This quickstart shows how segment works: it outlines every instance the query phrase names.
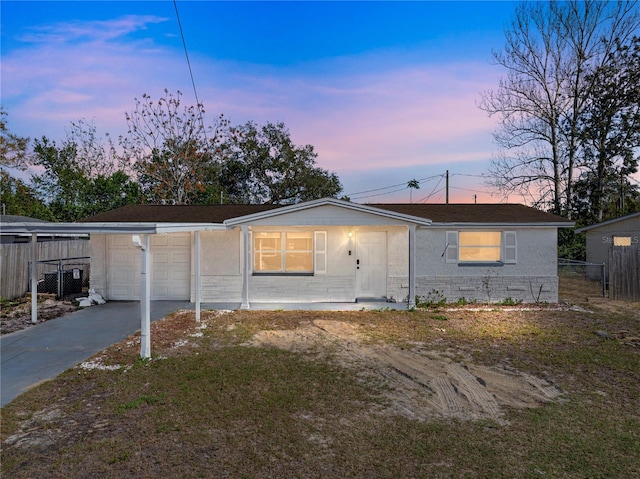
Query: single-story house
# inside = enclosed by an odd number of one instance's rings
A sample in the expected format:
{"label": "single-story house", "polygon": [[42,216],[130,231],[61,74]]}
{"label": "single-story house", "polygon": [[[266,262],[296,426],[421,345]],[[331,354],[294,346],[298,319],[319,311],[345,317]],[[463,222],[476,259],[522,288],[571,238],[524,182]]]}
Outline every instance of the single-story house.
{"label": "single-story house", "polygon": [[575,230],[575,233],[586,233],[586,261],[590,263],[603,264],[607,263],[609,249],[613,246],[631,246],[640,244],[640,212],[636,212],[628,215],[581,228]]}
{"label": "single-story house", "polygon": [[[150,300],[177,299],[209,303],[237,303],[240,308],[251,308],[251,303],[274,302],[287,303],[384,301],[415,304],[416,298],[496,302],[504,300],[558,302],[557,229],[574,225],[564,218],[517,204],[360,204],[329,198],[287,206],[262,205],[130,205],[84,219],[82,225],[96,225],[91,234],[91,287],[109,300],[135,300],[141,297],[141,264],[139,250],[145,248],[139,236],[131,237],[136,225],[154,224],[165,226],[149,236]],[[125,231],[120,235],[107,225],[117,225]],[[105,225],[104,234],[98,230],[98,225]]]}

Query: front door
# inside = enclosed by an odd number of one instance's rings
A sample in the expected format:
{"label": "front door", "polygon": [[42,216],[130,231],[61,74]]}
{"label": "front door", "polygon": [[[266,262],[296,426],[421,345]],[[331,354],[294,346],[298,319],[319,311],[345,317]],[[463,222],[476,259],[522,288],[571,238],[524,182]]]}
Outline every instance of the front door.
{"label": "front door", "polygon": [[359,232],[356,236],[356,298],[386,298],[387,292],[386,275],[387,277],[387,249],[386,232]]}

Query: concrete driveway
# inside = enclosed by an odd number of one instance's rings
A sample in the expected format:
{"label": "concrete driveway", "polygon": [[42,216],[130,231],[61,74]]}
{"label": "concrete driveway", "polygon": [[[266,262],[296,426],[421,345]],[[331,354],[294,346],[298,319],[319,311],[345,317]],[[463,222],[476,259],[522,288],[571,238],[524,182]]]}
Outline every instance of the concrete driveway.
{"label": "concrete driveway", "polygon": [[[140,304],[137,300],[129,302],[109,302],[103,305],[89,307],[17,332],[0,336],[0,407],[4,406],[29,388],[43,381],[52,379],[64,371],[76,365],[109,346],[122,340],[140,329]],[[192,309],[194,305],[186,301],[151,301],[151,320],[155,321],[179,309]]]}

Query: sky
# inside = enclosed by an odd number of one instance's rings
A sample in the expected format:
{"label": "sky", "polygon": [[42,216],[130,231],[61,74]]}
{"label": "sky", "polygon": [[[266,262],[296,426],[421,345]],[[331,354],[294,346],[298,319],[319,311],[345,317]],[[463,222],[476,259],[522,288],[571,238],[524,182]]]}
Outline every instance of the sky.
{"label": "sky", "polygon": [[[503,48],[504,32],[518,3],[505,1],[412,1],[408,2],[270,1],[138,1],[5,1],[0,2],[1,42],[1,100],[11,133],[32,138],[65,139],[71,123],[82,119],[93,123],[101,136],[108,132],[112,137],[127,133],[125,114],[135,109],[135,100],[145,93],[158,100],[167,88],[172,93],[180,91],[185,104],[197,104],[180,31],[181,25],[197,95],[206,108],[206,124],[223,114],[232,124],[284,122],[295,145],[314,145],[318,166],[338,174],[346,195],[356,202],[445,202],[445,172],[449,170],[450,202],[497,203],[506,199],[486,188],[483,177],[497,151],[491,135],[497,123],[478,107],[482,92],[496,88],[503,71],[491,63],[492,51]],[[420,190],[407,189],[408,181],[419,180]]]}

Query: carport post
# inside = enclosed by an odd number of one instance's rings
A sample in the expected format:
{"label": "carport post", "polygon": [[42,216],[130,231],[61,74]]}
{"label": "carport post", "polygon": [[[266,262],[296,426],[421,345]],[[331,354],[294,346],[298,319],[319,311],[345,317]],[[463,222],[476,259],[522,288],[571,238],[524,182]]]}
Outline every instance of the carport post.
{"label": "carport post", "polygon": [[143,235],[132,235],[132,242],[141,250],[141,278],[140,301],[141,323],[141,343],[140,356],[144,359],[151,358],[150,345],[150,280],[151,276],[150,272],[149,249],[150,240],[148,233]]}
{"label": "carport post", "polygon": [[248,225],[241,225],[241,229],[242,235],[241,234],[242,252],[241,262],[242,274],[242,301],[240,309],[246,310],[250,309],[249,296],[249,283],[248,285],[250,268],[249,243],[249,236]]}
{"label": "carport post", "polygon": [[200,241],[200,231],[195,231],[194,235],[195,257],[195,314],[196,322],[200,322],[201,316],[201,282],[200,259],[200,250],[201,246]]}
{"label": "carport post", "polygon": [[415,242],[416,226],[416,224],[409,225],[409,259],[408,284],[409,288],[408,295],[408,308],[411,309],[415,307],[415,284],[416,280],[415,263],[415,258],[416,254]]}
{"label": "carport post", "polygon": [[37,239],[37,234],[32,232],[31,243],[32,248],[31,253],[31,322],[35,324],[38,322],[37,305],[37,287],[38,283],[37,278],[38,250]]}

